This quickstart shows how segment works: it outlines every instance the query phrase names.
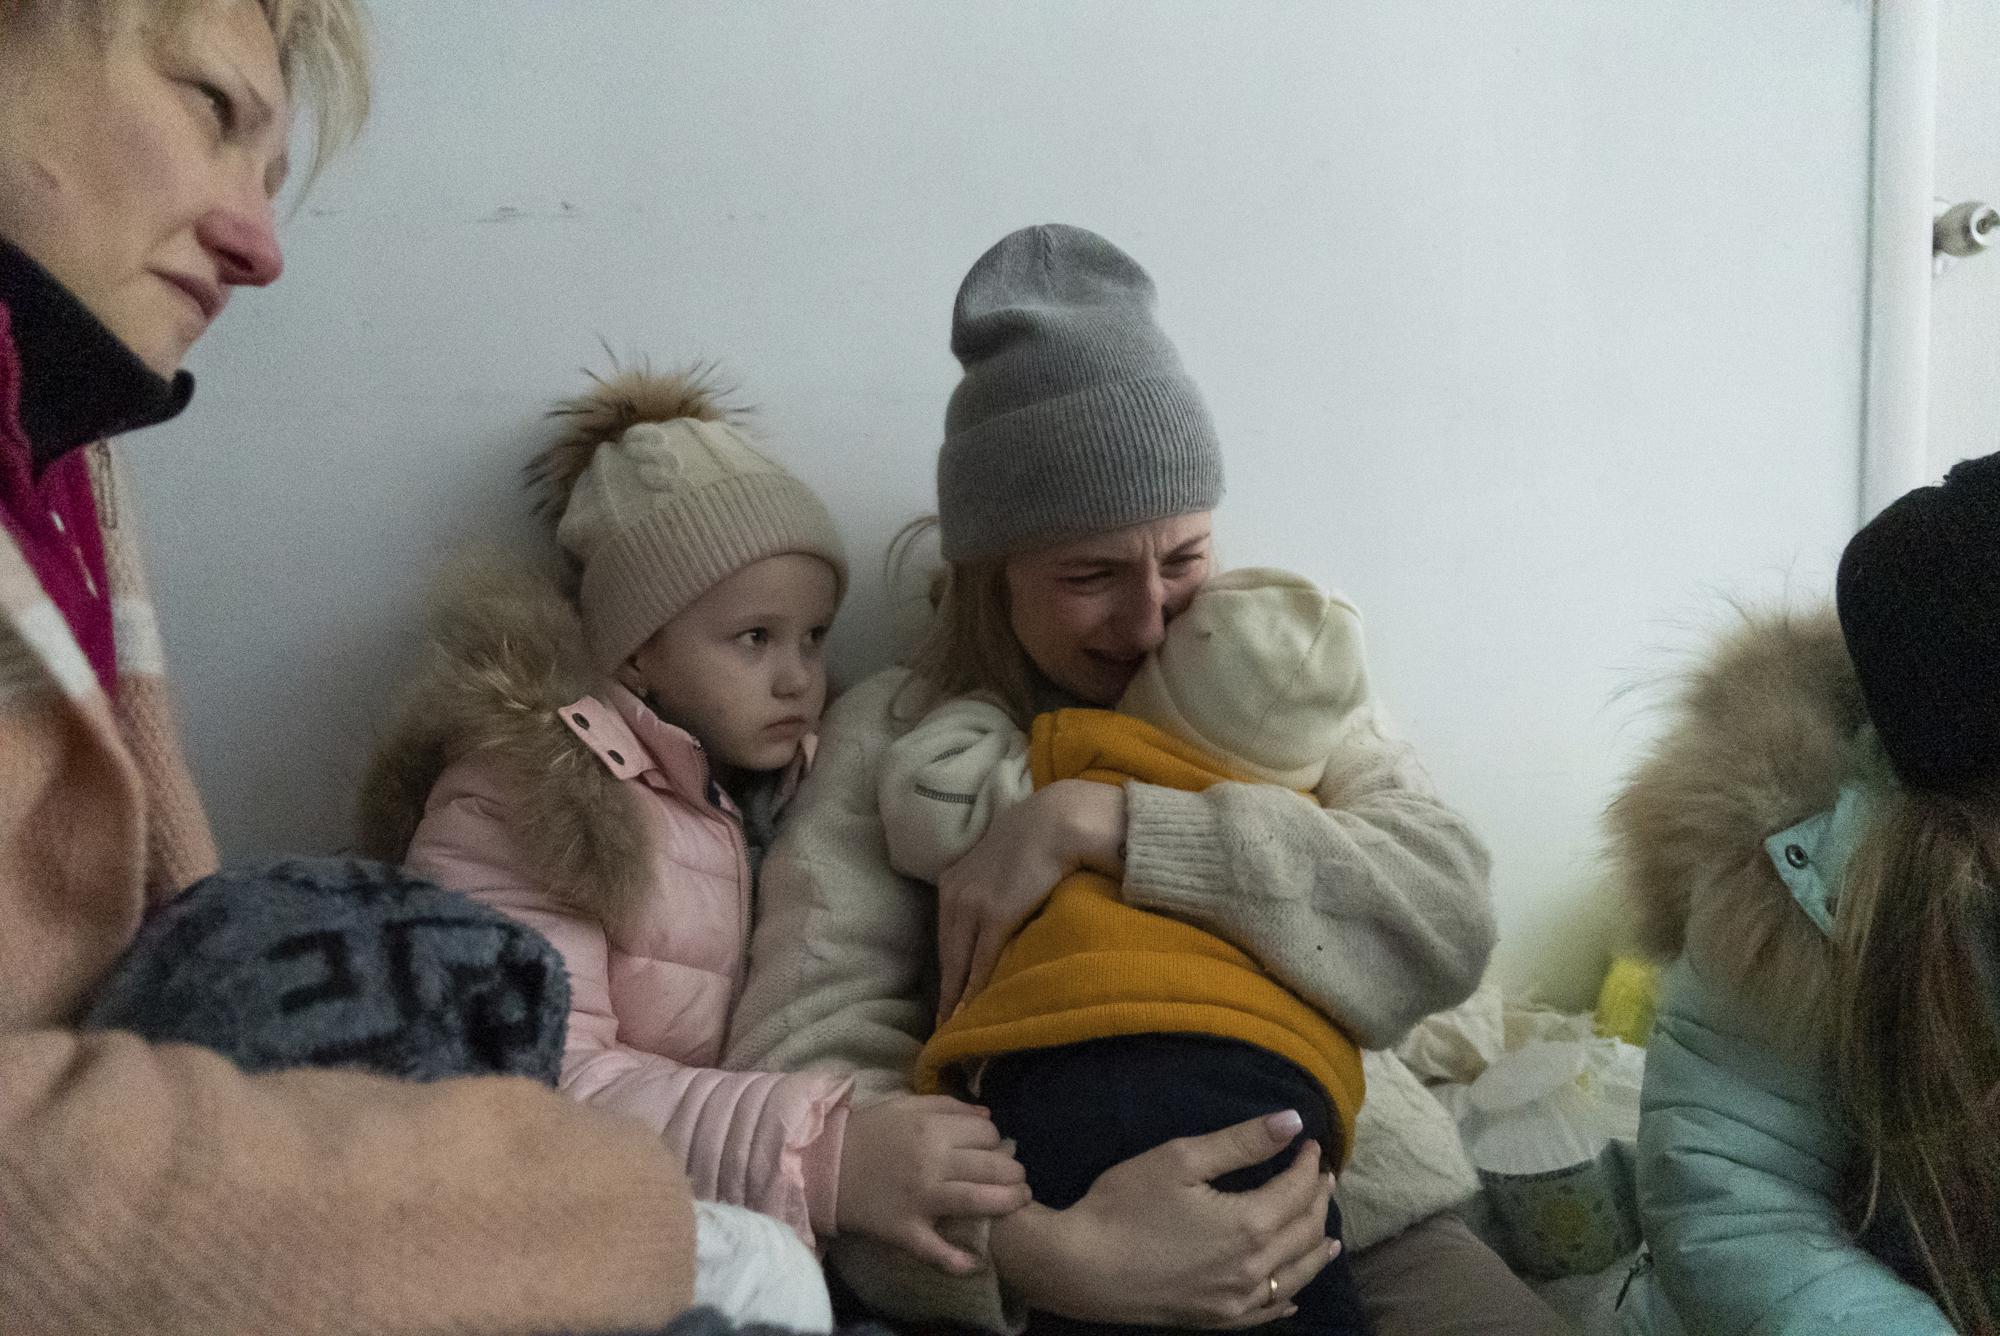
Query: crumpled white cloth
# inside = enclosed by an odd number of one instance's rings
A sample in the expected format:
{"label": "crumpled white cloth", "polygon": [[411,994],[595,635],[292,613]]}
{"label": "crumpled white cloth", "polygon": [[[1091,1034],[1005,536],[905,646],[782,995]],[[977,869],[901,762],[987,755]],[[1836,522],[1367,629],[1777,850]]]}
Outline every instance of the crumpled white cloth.
{"label": "crumpled white cloth", "polygon": [[762,1323],[816,1335],[832,1331],[833,1321],[829,1295],[820,1263],[792,1230],[775,1219],[739,1206],[701,1201],[695,1202],[696,1230],[695,1305],[712,1307],[738,1323]]}

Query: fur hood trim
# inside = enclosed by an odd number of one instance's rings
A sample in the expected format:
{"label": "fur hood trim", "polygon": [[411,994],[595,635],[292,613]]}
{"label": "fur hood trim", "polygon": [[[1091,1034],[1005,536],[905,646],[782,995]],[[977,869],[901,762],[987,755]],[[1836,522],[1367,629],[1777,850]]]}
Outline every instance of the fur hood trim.
{"label": "fur hood trim", "polygon": [[549,895],[610,922],[616,921],[646,893],[646,855],[634,794],[562,722],[557,711],[603,685],[586,658],[578,616],[551,572],[497,551],[465,555],[447,567],[435,587],[425,659],[363,775],[357,814],[357,844],[363,855],[397,861],[405,857],[433,786],[448,767],[475,752],[491,756],[518,790],[524,805],[516,831],[523,855]]}
{"label": "fur hood trim", "polygon": [[1803,613],[1747,614],[1684,680],[1672,707],[1672,725],[1651,749],[1607,814],[1612,858],[1637,919],[1641,947],[1663,958],[1685,953],[1706,984],[1733,992],[1769,1040],[1790,1049],[1822,1042],[1834,962],[1832,945],[1795,902],[1763,849],[1766,837],[1832,805],[1842,784],[1868,768],[1867,723],[1860,692],[1833,611],[1829,608]]}
{"label": "fur hood trim", "polygon": [[600,446],[619,440],[629,428],[640,423],[667,423],[681,418],[741,425],[748,411],[726,402],[730,390],[722,384],[714,364],[698,363],[676,373],[655,373],[647,364],[622,369],[615,360],[607,377],[588,372],[594,388],[552,407],[548,415],[561,424],[561,436],[524,466],[524,473],[538,513],[554,525],[566,510],[575,485]]}

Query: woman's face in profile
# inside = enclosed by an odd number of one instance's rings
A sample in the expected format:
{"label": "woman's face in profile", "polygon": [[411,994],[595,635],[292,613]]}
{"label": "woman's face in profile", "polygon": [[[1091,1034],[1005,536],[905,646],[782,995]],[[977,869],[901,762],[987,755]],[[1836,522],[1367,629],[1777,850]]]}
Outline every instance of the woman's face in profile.
{"label": "woman's face in profile", "polygon": [[1197,512],[1073,539],[1008,559],[1006,570],[1011,625],[1019,641],[1042,674],[1070,694],[1095,706],[1114,706],[1147,655],[1162,642],[1167,621],[1182,611],[1210,576],[1211,513]]}
{"label": "woman's face in profile", "polygon": [[221,311],[232,286],[272,283],[282,269],[271,200],[284,177],[291,111],[271,30],[256,0],[195,0],[164,21],[149,0],[104,0],[102,18],[78,16],[90,6],[29,6],[0,32],[0,234],[44,267],[156,373],[169,376]]}

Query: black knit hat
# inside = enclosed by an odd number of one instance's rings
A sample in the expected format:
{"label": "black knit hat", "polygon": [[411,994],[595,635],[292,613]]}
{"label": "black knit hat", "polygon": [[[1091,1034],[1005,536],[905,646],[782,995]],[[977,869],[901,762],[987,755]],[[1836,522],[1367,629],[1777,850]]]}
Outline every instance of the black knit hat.
{"label": "black knit hat", "polygon": [[1841,627],[1870,718],[1897,773],[1911,787],[1952,793],[1980,787],[2000,776],[2000,453],[1957,464],[1939,486],[1922,487],[1897,500],[1855,535],[1843,554],[1837,577],[1837,605]]}

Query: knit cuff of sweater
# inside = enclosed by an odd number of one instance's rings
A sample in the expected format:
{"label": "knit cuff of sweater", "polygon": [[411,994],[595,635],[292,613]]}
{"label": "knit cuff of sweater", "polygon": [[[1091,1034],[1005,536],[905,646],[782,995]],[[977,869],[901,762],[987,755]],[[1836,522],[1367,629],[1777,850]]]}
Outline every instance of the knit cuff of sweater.
{"label": "knit cuff of sweater", "polygon": [[1131,781],[1124,786],[1127,803],[1126,838],[1123,881],[1126,900],[1139,908],[1168,908],[1207,901],[1228,883],[1228,863],[1221,825],[1213,804],[1202,794]]}

